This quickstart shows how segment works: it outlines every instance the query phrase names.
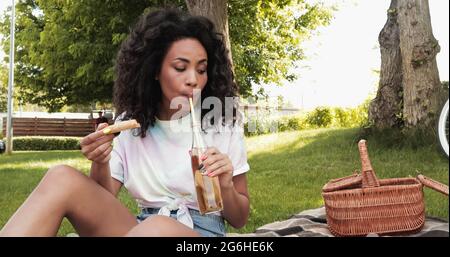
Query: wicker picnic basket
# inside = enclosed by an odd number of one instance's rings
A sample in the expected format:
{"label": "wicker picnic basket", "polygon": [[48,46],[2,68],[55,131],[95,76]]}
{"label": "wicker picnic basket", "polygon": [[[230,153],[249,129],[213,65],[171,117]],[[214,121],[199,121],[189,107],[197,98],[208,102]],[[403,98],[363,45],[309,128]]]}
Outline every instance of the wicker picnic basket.
{"label": "wicker picnic basket", "polygon": [[358,144],[362,165],[362,170],[361,174],[356,173],[350,176],[332,180],[325,185],[322,190],[322,195],[324,199],[328,226],[331,232],[337,236],[364,236],[373,233],[381,235],[390,234],[406,234],[419,232],[423,227],[425,220],[425,208],[423,190],[423,185],[427,186],[440,192],[448,196],[448,186],[440,183],[421,175],[416,178],[404,178],[378,179],[376,176],[369,159],[365,140],[361,140]]}

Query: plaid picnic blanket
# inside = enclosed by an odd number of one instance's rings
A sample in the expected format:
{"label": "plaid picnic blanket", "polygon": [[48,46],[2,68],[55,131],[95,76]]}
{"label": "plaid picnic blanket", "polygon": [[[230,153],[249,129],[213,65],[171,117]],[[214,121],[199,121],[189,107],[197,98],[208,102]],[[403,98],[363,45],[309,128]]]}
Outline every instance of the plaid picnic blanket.
{"label": "plaid picnic blanket", "polygon": [[[259,228],[253,233],[244,234],[232,233],[227,234],[228,237],[333,237],[327,226],[326,220],[325,207],[303,211],[286,220],[267,224]],[[414,237],[449,237],[449,225],[448,221],[439,218],[431,217],[426,217],[425,225],[421,231],[407,236]],[[367,236],[379,236],[375,234],[371,234]]]}

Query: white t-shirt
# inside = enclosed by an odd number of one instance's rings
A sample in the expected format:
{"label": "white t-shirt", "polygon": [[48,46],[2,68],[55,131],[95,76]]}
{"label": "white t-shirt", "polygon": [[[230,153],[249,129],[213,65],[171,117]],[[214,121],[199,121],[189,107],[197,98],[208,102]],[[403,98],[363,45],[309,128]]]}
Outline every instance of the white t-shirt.
{"label": "white t-shirt", "polygon": [[[189,208],[198,210],[193,174],[189,152],[192,146],[192,137],[191,118],[189,114],[177,120],[168,121],[156,120],[155,126],[148,128],[146,137],[134,136],[132,130],[124,131],[113,140],[113,149],[110,162],[111,176],[122,183],[125,187],[136,200],[140,208],[160,208],[168,206],[173,210],[181,203]],[[231,126],[221,127],[222,131],[210,129],[202,135],[208,147],[215,147],[222,153],[227,154],[231,161],[234,169],[233,176],[247,172],[249,169],[242,127],[236,124],[231,130]]]}

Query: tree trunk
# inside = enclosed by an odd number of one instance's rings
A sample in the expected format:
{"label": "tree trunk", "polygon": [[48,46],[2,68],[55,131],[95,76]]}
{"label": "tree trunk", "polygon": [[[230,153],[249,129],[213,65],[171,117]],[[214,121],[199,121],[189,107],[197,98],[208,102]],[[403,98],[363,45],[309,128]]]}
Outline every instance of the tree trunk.
{"label": "tree trunk", "polygon": [[229,37],[228,19],[227,4],[227,0],[213,0],[215,1],[207,0],[185,0],[189,11],[192,14],[206,17],[211,20],[214,24],[216,28],[217,32],[222,34],[225,45],[228,50],[228,55],[232,64],[231,47]]}
{"label": "tree trunk", "polygon": [[369,120],[373,123],[376,128],[381,129],[401,126],[402,122],[401,113],[402,115],[402,62],[400,48],[399,29],[397,21],[397,0],[392,0],[389,8],[387,21],[380,33],[378,38],[380,46],[381,56],[381,65],[379,87],[376,97],[370,104],[369,111]]}
{"label": "tree trunk", "polygon": [[438,112],[439,104],[439,94],[441,91],[441,85],[436,60],[436,54],[440,51],[440,47],[432,32],[430,14],[428,0],[399,0],[398,5],[398,20],[400,35],[400,46],[402,58],[403,83],[403,105],[404,103],[403,115],[404,121],[407,128],[417,127],[426,128],[434,125],[435,117]]}

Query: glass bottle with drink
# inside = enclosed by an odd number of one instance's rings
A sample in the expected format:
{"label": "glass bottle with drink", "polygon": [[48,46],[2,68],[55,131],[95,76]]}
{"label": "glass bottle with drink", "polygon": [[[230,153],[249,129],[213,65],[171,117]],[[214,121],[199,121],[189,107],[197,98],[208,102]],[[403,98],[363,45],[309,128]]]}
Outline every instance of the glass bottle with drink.
{"label": "glass bottle with drink", "polygon": [[200,132],[201,131],[200,122],[195,119],[195,113],[192,98],[189,98],[191,111],[192,127],[192,134],[191,161],[196,191],[199,210],[202,215],[223,210],[223,204],[218,177],[211,177],[207,176],[201,158],[206,151],[207,147]]}

